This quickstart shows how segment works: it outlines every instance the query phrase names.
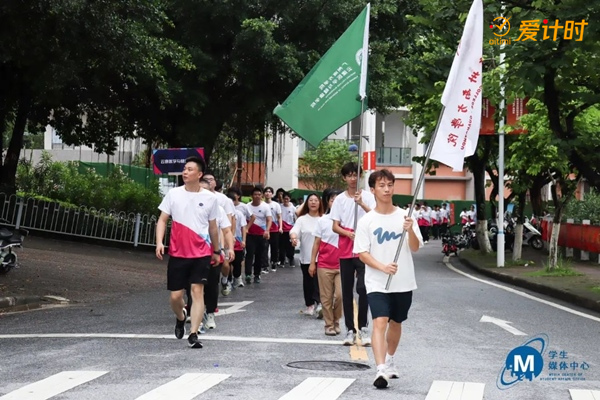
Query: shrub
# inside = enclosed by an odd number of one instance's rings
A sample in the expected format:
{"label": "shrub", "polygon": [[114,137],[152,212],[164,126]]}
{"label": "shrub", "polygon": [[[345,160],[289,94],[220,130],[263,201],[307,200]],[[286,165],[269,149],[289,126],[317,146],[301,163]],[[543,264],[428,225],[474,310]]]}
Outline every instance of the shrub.
{"label": "shrub", "polygon": [[157,207],[161,199],[157,180],[149,189],[135,182],[125,175],[118,166],[106,177],[99,175],[92,169],[86,169],[84,173],[79,172],[77,162],[54,162],[48,153],[44,152],[39,163],[34,166],[26,160],[21,160],[18,167],[16,183],[18,191],[29,197],[37,197],[42,196],[53,200],[90,208],[102,209],[128,213],[133,212],[145,214],[158,214]]}
{"label": "shrub", "polygon": [[591,192],[584,195],[584,201],[573,200],[568,203],[564,215],[564,219],[573,218],[576,223],[580,223],[584,220],[589,219],[593,225],[600,225],[600,194],[592,190]]}

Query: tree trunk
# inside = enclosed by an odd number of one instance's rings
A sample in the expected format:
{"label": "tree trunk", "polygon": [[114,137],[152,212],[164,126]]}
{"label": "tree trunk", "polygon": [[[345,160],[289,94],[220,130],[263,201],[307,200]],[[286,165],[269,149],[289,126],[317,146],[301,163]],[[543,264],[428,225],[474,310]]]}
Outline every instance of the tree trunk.
{"label": "tree trunk", "polygon": [[551,269],[556,268],[558,264],[558,240],[560,229],[561,223],[553,222],[551,235],[549,245],[549,255],[548,268]]}
{"label": "tree trunk", "polygon": [[0,191],[9,194],[16,193],[16,173],[21,149],[23,145],[23,140],[25,128],[26,126],[31,105],[30,97],[23,95],[20,100],[11,138],[5,157],[1,173],[0,174]]}
{"label": "tree trunk", "polygon": [[520,260],[522,257],[523,234],[523,226],[522,222],[518,222],[515,226],[514,233],[515,237],[514,238],[512,254],[512,260],[515,261]]}
{"label": "tree trunk", "polygon": [[478,159],[472,161],[472,170],[474,182],[474,186],[477,217],[476,231],[477,235],[477,239],[479,243],[481,252],[485,254],[493,252],[487,232],[487,221],[485,211],[485,161]]}
{"label": "tree trunk", "polygon": [[237,183],[237,187],[241,190],[242,185],[243,163],[243,140],[242,138],[238,136],[237,139],[237,168],[236,172],[237,174],[236,179]]}

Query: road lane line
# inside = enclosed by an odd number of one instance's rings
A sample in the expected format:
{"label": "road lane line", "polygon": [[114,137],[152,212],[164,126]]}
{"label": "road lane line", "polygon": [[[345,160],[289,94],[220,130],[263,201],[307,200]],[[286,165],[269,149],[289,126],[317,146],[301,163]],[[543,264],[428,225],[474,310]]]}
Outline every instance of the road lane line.
{"label": "road lane line", "polygon": [[182,400],[190,400],[203,393],[231,376],[227,374],[193,373],[187,373],[137,398],[136,400],[169,400],[173,399]]}
{"label": "road lane line", "polygon": [[109,372],[107,371],[64,371],[23,387],[0,397],[0,400],[45,400],[85,383],[95,379]]}
{"label": "road lane line", "polygon": [[[92,339],[163,339],[178,340],[171,334],[167,335],[155,334],[131,334],[109,333],[51,333],[47,334],[0,334],[0,339],[20,339],[43,338],[62,338],[83,339],[87,338]],[[305,344],[342,346],[342,341],[338,340],[299,339],[291,338],[246,337],[228,336],[199,335],[201,341],[219,341],[242,342],[274,343],[283,344]]]}
{"label": "road lane line", "polygon": [[425,400],[479,400],[483,399],[485,384],[481,383],[463,382],[439,381],[433,381],[429,391]]}
{"label": "road lane line", "polygon": [[280,400],[333,400],[338,399],[341,394],[355,381],[355,379],[343,378],[330,378],[312,377],[306,379],[300,384],[279,399]]}
{"label": "road lane line", "polygon": [[600,323],[600,318],[594,316],[589,314],[584,313],[550,301],[539,298],[519,290],[504,286],[497,283],[485,280],[471,275],[459,270],[453,266],[448,262],[444,262],[447,268],[470,279],[513,293],[518,295],[550,306],[575,315],[580,316]]}
{"label": "road lane line", "polygon": [[570,389],[569,391],[572,400],[600,400],[600,391],[590,390],[574,389]]}

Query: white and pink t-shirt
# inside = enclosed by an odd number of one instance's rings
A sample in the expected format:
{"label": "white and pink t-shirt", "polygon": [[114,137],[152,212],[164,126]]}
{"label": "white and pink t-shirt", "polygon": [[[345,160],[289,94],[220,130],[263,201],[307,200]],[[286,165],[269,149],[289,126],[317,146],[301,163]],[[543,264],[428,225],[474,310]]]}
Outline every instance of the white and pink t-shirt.
{"label": "white and pink t-shirt", "polygon": [[280,206],[281,210],[283,228],[283,232],[290,232],[293,227],[295,222],[296,212],[296,208],[291,204],[287,206],[283,205]]}
{"label": "white and pink t-shirt", "polygon": [[317,264],[318,268],[339,269],[340,265],[340,257],[339,240],[340,236],[333,231],[333,221],[330,216],[330,214],[325,214],[317,222],[313,235],[321,239],[317,259]]}
{"label": "white and pink t-shirt", "polygon": [[267,226],[267,217],[271,217],[271,209],[266,203],[262,202],[257,206],[255,206],[250,203],[246,205],[251,216],[254,215],[255,217],[254,223],[248,228],[248,234],[253,235],[262,235],[265,233]]}
{"label": "white and pink t-shirt", "polygon": [[280,204],[274,201],[270,201],[269,203],[264,202],[270,209],[272,218],[272,222],[271,226],[270,231],[274,233],[279,232],[279,217],[281,214],[281,209]]}
{"label": "white and pink t-shirt", "polygon": [[187,192],[184,186],[180,186],[169,191],[159,206],[159,210],[171,216],[172,222],[170,235],[169,254],[174,257],[187,258],[198,258],[212,255],[213,251],[209,234],[209,221],[216,220],[220,214],[216,196],[208,190],[203,189],[198,192]]}
{"label": "white and pink t-shirt", "polygon": [[[347,190],[337,196],[334,200],[330,214],[332,220],[339,221],[341,227],[346,230],[352,232],[354,229],[355,205],[354,198],[348,195]],[[355,256],[352,251],[354,243],[351,239],[344,236],[339,236],[339,242],[340,258],[343,259],[354,258]],[[376,201],[371,191],[361,190],[361,194],[362,200],[370,209],[374,209],[376,205]],[[366,213],[363,208],[358,206],[357,221],[359,221]]]}
{"label": "white and pink t-shirt", "polygon": [[234,251],[240,251],[244,249],[241,244],[243,239],[243,235],[242,233],[244,228],[247,224],[246,218],[244,214],[240,210],[236,208],[235,213],[236,227],[234,235],[235,242],[234,247]]}

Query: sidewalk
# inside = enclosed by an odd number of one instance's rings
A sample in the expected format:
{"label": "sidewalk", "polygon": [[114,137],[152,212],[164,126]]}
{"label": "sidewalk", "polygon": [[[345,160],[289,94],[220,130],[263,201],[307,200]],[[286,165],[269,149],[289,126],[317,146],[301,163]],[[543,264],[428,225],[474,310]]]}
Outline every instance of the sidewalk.
{"label": "sidewalk", "polygon": [[538,276],[544,271],[548,261],[548,255],[546,251],[540,251],[523,246],[522,261],[512,262],[512,253],[506,252],[505,268],[496,268],[496,252],[486,256],[477,251],[469,250],[461,252],[458,257],[463,264],[476,271],[491,278],[525,288],[572,304],[581,307],[600,312],[600,266],[597,262],[572,260],[567,261],[567,265],[579,275],[575,276]]}

